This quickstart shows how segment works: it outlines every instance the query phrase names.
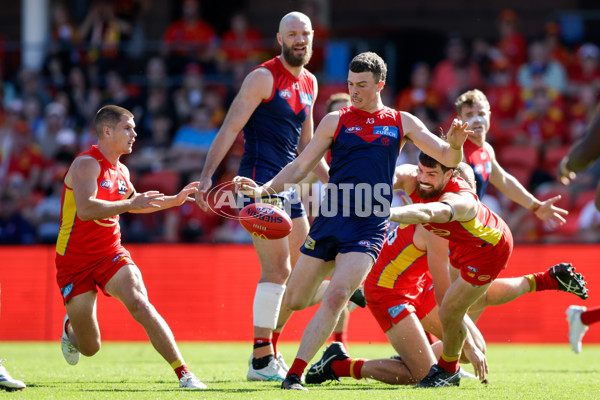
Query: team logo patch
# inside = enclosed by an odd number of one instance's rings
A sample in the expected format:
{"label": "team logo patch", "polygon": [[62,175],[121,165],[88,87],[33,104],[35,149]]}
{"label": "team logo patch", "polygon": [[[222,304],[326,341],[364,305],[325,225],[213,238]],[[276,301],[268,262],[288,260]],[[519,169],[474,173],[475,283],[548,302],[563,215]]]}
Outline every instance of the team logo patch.
{"label": "team logo patch", "polygon": [[361,131],[363,129],[359,126],[352,126],[354,127],[350,127],[345,130],[346,133],[353,133]]}
{"label": "team logo patch", "polygon": [[310,250],[314,250],[316,243],[316,241],[309,236],[307,236],[304,246],[306,249]]}
{"label": "team logo patch", "polygon": [[118,192],[120,195],[124,195],[126,194],[128,189],[125,181],[121,179],[119,179],[117,180],[118,186]]}
{"label": "team logo patch", "polygon": [[382,135],[391,137],[396,138],[398,138],[398,129],[397,127],[389,126],[374,126],[373,129],[373,133],[376,135]]}
{"label": "team logo patch", "polygon": [[113,185],[113,182],[108,180],[105,180],[100,183],[100,185],[101,187],[108,190],[112,189]]}
{"label": "team logo patch", "polygon": [[389,146],[390,143],[390,139],[387,137],[382,137],[381,139],[381,143],[385,146]]}
{"label": "team logo patch", "polygon": [[66,286],[60,289],[64,299],[65,298],[71,293],[71,292],[73,288],[73,283],[71,283]]}
{"label": "team logo patch", "polygon": [[362,240],[358,242],[358,244],[366,247],[370,247],[371,245],[370,241],[366,240]]}
{"label": "team logo patch", "polygon": [[489,275],[482,275],[478,277],[478,280],[481,281],[486,281],[491,279],[491,276]]}
{"label": "team logo patch", "polygon": [[401,304],[392,307],[388,309],[388,312],[392,318],[393,318],[397,317],[400,313],[406,309],[406,304]]}
{"label": "team logo patch", "polygon": [[290,90],[286,89],[283,90],[279,92],[279,94],[280,97],[287,100],[288,98],[289,100],[292,96],[292,94]]}

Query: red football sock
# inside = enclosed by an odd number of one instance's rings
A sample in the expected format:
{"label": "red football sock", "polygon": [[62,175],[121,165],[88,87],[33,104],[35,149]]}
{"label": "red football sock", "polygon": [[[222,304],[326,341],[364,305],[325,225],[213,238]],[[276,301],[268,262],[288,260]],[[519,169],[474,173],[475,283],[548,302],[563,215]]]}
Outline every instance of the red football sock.
{"label": "red football sock", "polygon": [[559,290],[558,282],[550,276],[549,270],[544,272],[540,272],[524,276],[530,281],[530,285],[535,282],[535,287],[532,287],[532,291],[557,290]]}
{"label": "red football sock", "polygon": [[339,377],[351,377],[359,380],[362,379],[361,370],[363,365],[366,360],[364,359],[354,359],[349,358],[342,360],[337,360],[332,362],[331,367],[334,373]]}
{"label": "red football sock", "polygon": [[455,373],[458,371],[459,367],[459,357],[450,357],[446,356],[442,351],[441,357],[439,359],[437,364],[441,367],[447,372],[451,373]]}
{"label": "red football sock", "polygon": [[590,325],[599,321],[600,321],[600,307],[594,307],[596,308],[592,308],[585,311],[581,314],[581,319],[582,323],[586,325]]}
{"label": "red football sock", "polygon": [[343,347],[347,347],[347,333],[345,329],[344,331],[340,332],[335,332],[333,333],[333,337],[335,342],[340,342],[345,346]]}
{"label": "red football sock", "polygon": [[307,362],[301,359],[297,358],[296,357],[286,376],[287,377],[288,377],[292,374],[296,374],[298,377],[302,377],[302,375],[307,365]]}
{"label": "red football sock", "polygon": [[277,343],[281,332],[273,332],[271,341],[275,356],[276,358],[277,354]]}
{"label": "red football sock", "polygon": [[172,367],[178,378],[179,379],[180,379],[185,375],[190,372],[188,368],[182,359],[179,359],[172,363],[171,364]]}

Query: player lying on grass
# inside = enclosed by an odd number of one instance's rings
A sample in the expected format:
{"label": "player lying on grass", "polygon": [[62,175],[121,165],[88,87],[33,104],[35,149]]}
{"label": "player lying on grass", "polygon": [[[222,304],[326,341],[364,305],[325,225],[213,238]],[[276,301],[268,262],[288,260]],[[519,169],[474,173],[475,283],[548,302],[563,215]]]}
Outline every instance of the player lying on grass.
{"label": "player lying on grass", "polygon": [[[433,281],[429,268],[439,273],[438,279],[448,279],[448,241],[434,235],[420,226],[410,225],[392,230],[375,265],[366,278],[365,291],[368,306],[401,359],[382,359],[374,360],[352,359],[340,343],[334,343],[327,348],[322,358],[308,370],[305,383],[319,383],[348,376],[358,379],[368,377],[391,384],[413,384],[420,381],[435,362],[441,351],[439,342],[431,348],[425,335],[426,331],[443,338],[434,292]],[[472,307],[479,315],[486,306],[505,304],[528,292],[555,289],[571,292],[583,298],[588,296],[582,276],[574,274],[569,264],[558,264],[545,272],[514,278],[501,278],[494,281],[488,290]],[[479,353],[485,353],[485,342],[474,334],[476,349],[472,349],[468,340],[461,361],[474,360],[475,373],[483,380],[487,371]],[[469,174],[471,168],[461,163],[461,177]],[[542,282],[553,281],[552,285],[536,284],[537,279]],[[452,280],[457,279],[456,269],[452,268]],[[474,332],[467,322],[470,333]],[[573,291],[570,285],[579,288]]]}

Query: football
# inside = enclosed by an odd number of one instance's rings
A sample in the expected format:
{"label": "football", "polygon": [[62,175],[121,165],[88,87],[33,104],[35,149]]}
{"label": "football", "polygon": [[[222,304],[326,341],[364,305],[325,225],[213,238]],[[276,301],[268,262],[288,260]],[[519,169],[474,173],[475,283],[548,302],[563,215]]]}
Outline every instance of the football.
{"label": "football", "polygon": [[292,229],[292,220],[283,210],[273,205],[265,203],[253,203],[244,207],[239,214],[239,221],[244,228],[253,235],[265,239],[278,239],[288,236]]}

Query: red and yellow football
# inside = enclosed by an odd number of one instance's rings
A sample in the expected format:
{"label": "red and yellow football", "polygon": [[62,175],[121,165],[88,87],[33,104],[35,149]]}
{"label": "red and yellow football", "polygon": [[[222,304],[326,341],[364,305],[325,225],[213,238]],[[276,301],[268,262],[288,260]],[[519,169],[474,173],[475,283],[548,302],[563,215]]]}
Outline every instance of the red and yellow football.
{"label": "red and yellow football", "polygon": [[292,229],[292,220],[285,211],[273,205],[266,203],[253,203],[246,206],[240,211],[239,220],[243,227],[254,236],[266,239],[278,239],[288,236]]}

